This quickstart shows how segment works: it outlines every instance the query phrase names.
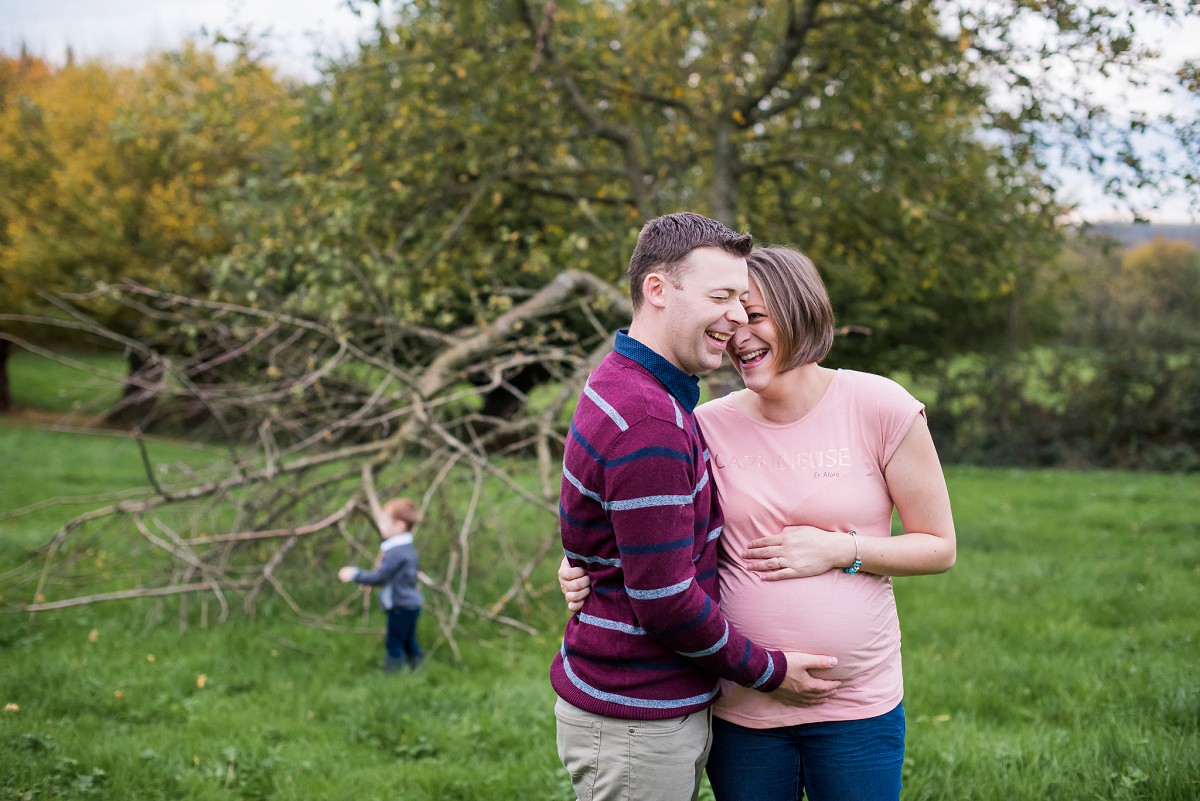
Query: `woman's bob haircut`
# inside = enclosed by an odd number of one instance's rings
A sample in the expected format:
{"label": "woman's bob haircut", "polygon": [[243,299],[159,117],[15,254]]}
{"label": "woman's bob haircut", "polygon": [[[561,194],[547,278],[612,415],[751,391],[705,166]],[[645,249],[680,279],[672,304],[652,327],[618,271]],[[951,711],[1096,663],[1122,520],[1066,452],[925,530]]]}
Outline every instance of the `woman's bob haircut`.
{"label": "woman's bob haircut", "polygon": [[782,373],[804,364],[824,361],[832,346],[834,335],[834,314],[826,288],[812,261],[801,252],[784,247],[763,247],[753,249],[747,257],[749,276],[759,288],[777,336],[776,361]]}

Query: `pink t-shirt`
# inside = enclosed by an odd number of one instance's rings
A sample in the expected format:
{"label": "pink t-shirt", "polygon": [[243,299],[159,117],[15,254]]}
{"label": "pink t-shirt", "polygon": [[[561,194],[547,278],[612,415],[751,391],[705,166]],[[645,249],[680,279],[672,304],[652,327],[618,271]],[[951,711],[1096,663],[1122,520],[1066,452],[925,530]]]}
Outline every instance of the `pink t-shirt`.
{"label": "pink t-shirt", "polygon": [[839,568],[815,577],[768,582],[747,569],[739,555],[750,540],[781,531],[784,526],[804,524],[836,531],[856,530],[859,537],[890,537],[893,505],[882,471],[924,406],[890,378],[839,369],[822,399],[808,415],[792,424],[778,425],[755,421],[741,410],[734,399],[748,389],[704,404],[696,410],[711,454],[711,464],[725,517],[719,573],[722,610],[737,629],[763,647],[837,656],[838,667],[817,674],[843,681],[835,697],[818,705],[804,708],[785,706],[767,695],[722,681],[722,695],[715,708],[716,716],[749,728],[768,728],[814,722],[863,719],[890,712],[902,699],[903,688],[898,617],[890,578],[865,573],[845,574]]}

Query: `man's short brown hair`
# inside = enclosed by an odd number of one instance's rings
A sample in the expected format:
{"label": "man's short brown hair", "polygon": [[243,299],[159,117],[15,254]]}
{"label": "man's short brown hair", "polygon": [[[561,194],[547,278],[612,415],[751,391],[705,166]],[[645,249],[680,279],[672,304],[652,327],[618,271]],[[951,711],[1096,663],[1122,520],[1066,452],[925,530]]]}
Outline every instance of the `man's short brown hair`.
{"label": "man's short brown hair", "polygon": [[746,257],[752,248],[752,237],[748,234],[739,234],[720,222],[691,212],[678,212],[655,218],[646,223],[641,230],[628,267],[630,294],[633,310],[637,312],[643,301],[642,285],[646,275],[657,270],[667,276],[674,286],[679,286],[678,278],[690,253],[698,248],[715,247],[736,256]]}
{"label": "man's short brown hair", "polygon": [[778,247],[762,247],[754,249],[747,258],[749,275],[760,291],[776,333],[776,358],[782,372],[810,362],[821,363],[829,353],[834,340],[834,313],[826,288],[812,261],[800,251]]}
{"label": "man's short brown hair", "polygon": [[383,508],[385,514],[391,519],[397,521],[402,521],[411,526],[415,525],[419,519],[418,509],[415,503],[411,500],[407,498],[400,498],[388,501]]}

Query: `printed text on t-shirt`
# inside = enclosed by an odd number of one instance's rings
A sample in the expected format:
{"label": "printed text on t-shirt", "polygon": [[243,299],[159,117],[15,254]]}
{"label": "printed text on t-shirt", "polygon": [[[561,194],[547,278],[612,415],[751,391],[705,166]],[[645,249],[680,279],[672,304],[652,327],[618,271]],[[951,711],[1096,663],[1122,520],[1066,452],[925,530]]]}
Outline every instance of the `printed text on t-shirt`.
{"label": "printed text on t-shirt", "polygon": [[826,450],[769,454],[752,454],[728,456],[718,453],[712,454],[712,460],[717,469],[738,468],[748,469],[791,470],[814,470],[813,478],[830,478],[841,477],[841,472],[837,468],[851,468],[851,453],[849,448],[832,448]]}

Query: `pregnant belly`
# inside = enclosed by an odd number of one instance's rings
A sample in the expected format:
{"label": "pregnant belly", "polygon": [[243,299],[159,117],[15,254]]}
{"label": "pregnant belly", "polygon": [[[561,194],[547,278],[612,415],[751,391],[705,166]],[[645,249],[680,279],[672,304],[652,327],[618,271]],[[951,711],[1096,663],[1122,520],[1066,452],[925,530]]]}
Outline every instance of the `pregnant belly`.
{"label": "pregnant belly", "polygon": [[721,607],[731,623],[754,642],[769,648],[837,657],[839,665],[827,671],[813,671],[814,675],[846,681],[864,677],[898,655],[900,636],[894,598],[889,581],[885,578],[860,574],[849,575],[836,571],[808,578],[768,582],[747,571],[722,564],[722,586]]}

